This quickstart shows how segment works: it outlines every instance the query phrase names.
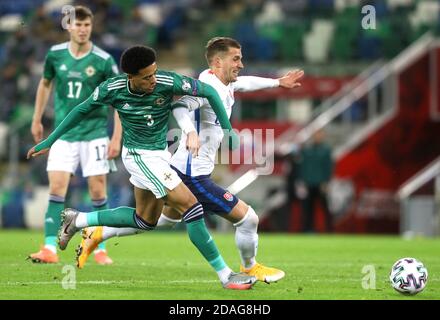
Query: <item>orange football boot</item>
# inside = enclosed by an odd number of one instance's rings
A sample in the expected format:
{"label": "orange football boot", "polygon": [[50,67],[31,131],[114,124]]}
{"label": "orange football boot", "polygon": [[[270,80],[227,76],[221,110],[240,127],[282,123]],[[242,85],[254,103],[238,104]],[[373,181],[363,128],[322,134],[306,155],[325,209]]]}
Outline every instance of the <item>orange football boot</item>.
{"label": "orange football boot", "polygon": [[58,263],[59,261],[58,255],[50,250],[44,247],[42,247],[39,252],[31,254],[31,255],[27,258],[32,260],[32,262],[37,263]]}
{"label": "orange football boot", "polygon": [[113,264],[113,260],[109,257],[106,250],[97,250],[94,255],[95,262],[101,265],[108,265]]}

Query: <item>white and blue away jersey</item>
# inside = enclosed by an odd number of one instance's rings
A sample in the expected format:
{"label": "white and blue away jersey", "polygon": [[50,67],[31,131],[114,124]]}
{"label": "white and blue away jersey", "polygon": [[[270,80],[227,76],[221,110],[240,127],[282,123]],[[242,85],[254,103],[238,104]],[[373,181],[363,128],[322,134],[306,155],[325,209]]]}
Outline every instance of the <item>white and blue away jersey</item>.
{"label": "white and blue away jersey", "polygon": [[[193,158],[190,153],[186,150],[186,134],[182,133],[180,143],[178,148],[171,160],[171,164],[182,173],[189,176],[194,176],[207,175],[211,174],[214,168],[216,154],[221,142],[223,138],[223,131],[219,124],[215,113],[205,98],[194,97],[189,96],[182,97],[189,109],[191,117],[199,135],[201,147],[197,157]],[[237,78],[237,81],[224,85],[211,70],[207,69],[200,74],[199,80],[212,86],[218,93],[223,103],[229,118],[232,112],[232,107],[235,101],[234,96],[234,91],[253,91],[268,88],[278,87],[280,82],[276,79],[265,78],[250,76],[242,76]]]}

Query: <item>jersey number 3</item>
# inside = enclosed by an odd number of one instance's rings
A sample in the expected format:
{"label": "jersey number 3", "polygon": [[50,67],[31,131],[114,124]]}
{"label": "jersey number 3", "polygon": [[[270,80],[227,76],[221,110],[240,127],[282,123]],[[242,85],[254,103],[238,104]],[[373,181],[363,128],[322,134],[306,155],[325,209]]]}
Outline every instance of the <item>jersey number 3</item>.
{"label": "jersey number 3", "polygon": [[154,118],[153,120],[152,115],[144,115],[145,119],[146,117],[147,126],[152,126],[154,123]]}
{"label": "jersey number 3", "polygon": [[78,81],[74,82],[73,81],[69,81],[68,83],[69,91],[67,97],[70,98],[79,98],[82,87],[82,83]]}

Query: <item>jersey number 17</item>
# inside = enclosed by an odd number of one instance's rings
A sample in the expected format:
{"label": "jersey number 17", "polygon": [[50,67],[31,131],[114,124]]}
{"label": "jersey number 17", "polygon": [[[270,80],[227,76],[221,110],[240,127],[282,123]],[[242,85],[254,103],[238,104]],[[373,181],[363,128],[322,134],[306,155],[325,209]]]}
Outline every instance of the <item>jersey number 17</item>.
{"label": "jersey number 17", "polygon": [[80,93],[82,88],[82,83],[78,81],[72,82],[74,81],[69,81],[68,83],[69,91],[67,97],[70,98],[76,98],[76,99],[80,97]]}

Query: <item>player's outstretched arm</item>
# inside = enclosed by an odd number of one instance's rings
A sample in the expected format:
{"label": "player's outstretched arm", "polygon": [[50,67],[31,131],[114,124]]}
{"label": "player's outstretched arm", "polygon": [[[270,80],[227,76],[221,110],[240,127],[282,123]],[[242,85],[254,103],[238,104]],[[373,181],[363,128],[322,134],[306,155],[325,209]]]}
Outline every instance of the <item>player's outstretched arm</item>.
{"label": "player's outstretched arm", "polygon": [[205,83],[198,81],[198,83],[201,89],[198,96],[207,98],[218,119],[222,129],[228,130],[232,130],[232,127],[222,101],[219,96],[216,90],[211,86]]}
{"label": "player's outstretched arm", "polygon": [[222,129],[226,130],[229,135],[230,141],[229,147],[231,150],[238,149],[240,141],[238,136],[233,130],[224,106],[222,101],[219,96],[216,90],[211,86],[205,83],[199,81],[198,83],[201,89],[201,93],[198,96],[204,97],[208,99],[210,105],[215,113],[220,124]]}
{"label": "player's outstretched arm", "polygon": [[[90,112],[94,110],[92,102],[93,97],[92,96],[80,104],[75,107],[58,126],[46,139],[39,143],[28,151],[28,159],[32,156],[36,156],[45,153],[52,145],[55,141],[65,133],[79,124]],[[45,152],[44,149],[48,149]]]}
{"label": "player's outstretched arm", "polygon": [[290,88],[288,89],[295,88],[301,86],[301,85],[302,84],[297,81],[304,75],[304,71],[302,70],[292,70],[294,71],[289,71],[287,74],[282,77],[278,79],[279,82],[279,86],[285,88]]}
{"label": "player's outstretched arm", "polygon": [[49,150],[49,148],[46,148],[41,150],[37,152],[34,145],[31,149],[30,148],[27,154],[27,159],[31,159],[29,158],[34,157],[47,153]]}
{"label": "player's outstretched arm", "polygon": [[253,76],[242,76],[238,77],[236,82],[233,83],[234,91],[240,91],[244,92],[255,91],[263,89],[268,89],[278,87],[288,88],[290,89],[295,88],[301,86],[299,79],[304,75],[304,71],[300,70],[294,70],[289,72],[281,78],[276,79],[268,78]]}
{"label": "player's outstretched arm", "polygon": [[114,159],[115,158],[119,156],[121,149],[122,131],[122,127],[118,112],[114,109],[114,123],[113,134],[108,147],[108,160]]}

